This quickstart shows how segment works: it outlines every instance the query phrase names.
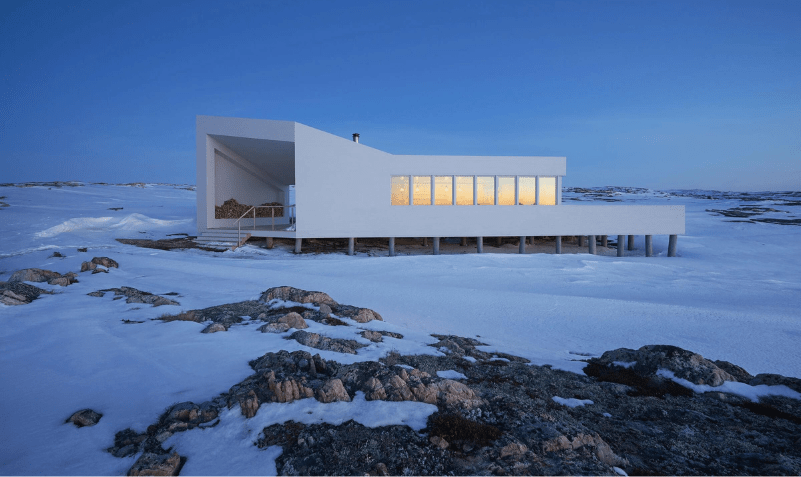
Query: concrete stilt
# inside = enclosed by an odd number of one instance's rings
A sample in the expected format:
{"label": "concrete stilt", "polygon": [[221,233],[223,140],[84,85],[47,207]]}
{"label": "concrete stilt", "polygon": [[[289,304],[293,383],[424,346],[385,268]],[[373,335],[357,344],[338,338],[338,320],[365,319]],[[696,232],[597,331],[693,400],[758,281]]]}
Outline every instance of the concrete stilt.
{"label": "concrete stilt", "polygon": [[467,239],[466,237],[462,237],[461,239],[460,246],[467,246]]}
{"label": "concrete stilt", "polygon": [[502,245],[502,237],[497,237],[496,240],[496,247],[501,247]]}
{"label": "concrete stilt", "polygon": [[525,254],[526,252],[526,237],[524,236],[520,236],[519,239],[519,253],[521,254]]}
{"label": "concrete stilt", "polygon": [[623,235],[618,235],[617,238],[617,256],[619,257],[623,257],[624,255],[624,246],[625,236]]}
{"label": "concrete stilt", "polygon": [[602,235],[601,238],[601,246],[606,248],[607,246],[608,248],[608,236],[606,235]]}
{"label": "concrete stilt", "polygon": [[388,255],[391,257],[395,256],[395,237],[391,237],[389,238]]}
{"label": "concrete stilt", "polygon": [[585,236],[578,236],[578,245],[579,247],[583,247],[584,245]]}
{"label": "concrete stilt", "polygon": [[295,248],[294,253],[299,254],[301,253],[302,243],[302,238],[296,238],[295,241]]}
{"label": "concrete stilt", "polygon": [[555,253],[557,254],[561,254],[562,252],[562,237],[560,236],[556,236],[555,239]]}
{"label": "concrete stilt", "polygon": [[596,236],[594,235],[589,235],[588,238],[588,252],[593,255],[596,254]]}
{"label": "concrete stilt", "polygon": [[483,253],[483,237],[477,237],[477,253]]}
{"label": "concrete stilt", "polygon": [[355,239],[353,238],[348,238],[348,255],[352,255],[351,256],[355,254]]}
{"label": "concrete stilt", "polygon": [[645,239],[646,257],[652,257],[653,255],[652,239],[652,235],[645,235]]}
{"label": "concrete stilt", "polygon": [[668,257],[676,257],[677,247],[677,235],[671,235],[669,236]]}
{"label": "concrete stilt", "polygon": [[628,250],[634,250],[634,235],[628,235],[628,247],[627,245]]}
{"label": "concrete stilt", "polygon": [[423,247],[427,247],[428,245],[428,239],[429,238],[425,237],[423,239]]}
{"label": "concrete stilt", "polygon": [[268,249],[272,249],[274,246],[274,241],[273,237],[267,237],[265,247]]}
{"label": "concrete stilt", "polygon": [[433,237],[433,255],[439,255],[440,253],[440,237]]}

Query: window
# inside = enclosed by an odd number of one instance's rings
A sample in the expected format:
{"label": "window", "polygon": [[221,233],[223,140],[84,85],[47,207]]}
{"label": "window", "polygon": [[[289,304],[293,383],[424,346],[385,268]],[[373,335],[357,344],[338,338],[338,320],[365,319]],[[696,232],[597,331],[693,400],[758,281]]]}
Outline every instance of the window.
{"label": "window", "polygon": [[498,176],[498,205],[515,205],[515,176]]}
{"label": "window", "polygon": [[474,180],[473,176],[455,176],[456,188],[456,205],[474,205]]}
{"label": "window", "polygon": [[539,177],[539,205],[556,205],[556,177]]}
{"label": "window", "polygon": [[495,176],[476,176],[476,205],[495,205]]}
{"label": "window", "polygon": [[392,176],[391,181],[391,205],[409,205],[409,176]]}
{"label": "window", "polygon": [[453,205],[453,176],[435,176],[434,189],[435,205]]}
{"label": "window", "polygon": [[530,176],[522,176],[518,178],[518,205],[536,205],[536,177]]}
{"label": "window", "polygon": [[431,205],[431,176],[413,176],[413,205]]}

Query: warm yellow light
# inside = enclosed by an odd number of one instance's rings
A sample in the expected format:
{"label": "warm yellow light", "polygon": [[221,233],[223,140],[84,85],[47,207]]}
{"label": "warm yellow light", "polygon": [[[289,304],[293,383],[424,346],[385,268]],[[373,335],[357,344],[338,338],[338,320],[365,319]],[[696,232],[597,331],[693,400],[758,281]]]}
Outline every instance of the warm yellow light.
{"label": "warm yellow light", "polygon": [[556,177],[539,177],[539,184],[540,189],[539,198],[539,205],[556,205]]}
{"label": "warm yellow light", "polygon": [[473,205],[474,201],[474,180],[473,176],[456,176],[455,180],[456,184],[456,205]]}
{"label": "warm yellow light", "polygon": [[453,176],[435,176],[434,190],[435,198],[435,205],[453,205]]}
{"label": "warm yellow light", "polygon": [[413,176],[413,205],[431,205],[431,176]]}
{"label": "warm yellow light", "polygon": [[514,205],[515,201],[515,177],[498,177],[498,205]]}
{"label": "warm yellow light", "polygon": [[495,180],[494,176],[476,176],[477,199],[476,203],[479,205],[495,205]]}
{"label": "warm yellow light", "polygon": [[519,189],[518,192],[518,205],[534,205],[536,202],[536,177],[529,177],[523,176],[518,178]]}
{"label": "warm yellow light", "polygon": [[408,192],[409,182],[409,176],[392,176],[391,181],[391,205],[409,205],[409,196]]}

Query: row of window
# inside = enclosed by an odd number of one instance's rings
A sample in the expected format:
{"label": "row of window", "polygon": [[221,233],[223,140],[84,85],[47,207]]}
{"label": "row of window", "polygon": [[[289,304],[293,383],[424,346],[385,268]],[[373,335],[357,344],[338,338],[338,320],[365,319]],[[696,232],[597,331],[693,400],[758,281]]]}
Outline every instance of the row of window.
{"label": "row of window", "polygon": [[391,176],[391,205],[398,205],[512,205],[556,205],[557,200],[556,177],[522,176],[412,176]]}

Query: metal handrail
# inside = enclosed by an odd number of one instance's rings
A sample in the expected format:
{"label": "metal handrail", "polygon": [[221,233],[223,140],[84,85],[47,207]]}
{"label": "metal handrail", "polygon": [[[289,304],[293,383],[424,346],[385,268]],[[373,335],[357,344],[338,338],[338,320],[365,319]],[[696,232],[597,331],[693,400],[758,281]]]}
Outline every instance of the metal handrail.
{"label": "metal handrail", "polygon": [[[290,209],[294,211],[295,205],[281,205],[277,206],[252,206],[235,221],[238,227],[238,241],[241,242],[241,222],[252,210],[253,214],[253,230],[256,231],[256,208],[267,208],[271,209],[271,229],[275,231],[275,215],[274,213],[276,208]],[[292,220],[294,214],[290,213],[286,215],[290,220],[290,225],[293,221]]]}

